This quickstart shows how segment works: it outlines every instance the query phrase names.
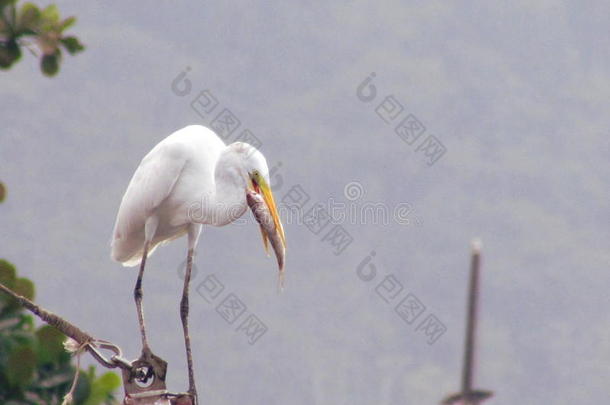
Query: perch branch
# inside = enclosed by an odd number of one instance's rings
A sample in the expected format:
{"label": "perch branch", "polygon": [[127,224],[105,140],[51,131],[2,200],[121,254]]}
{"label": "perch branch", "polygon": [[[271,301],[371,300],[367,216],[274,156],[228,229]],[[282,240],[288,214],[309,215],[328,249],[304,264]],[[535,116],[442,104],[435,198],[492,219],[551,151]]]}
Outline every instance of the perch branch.
{"label": "perch branch", "polygon": [[[0,283],[0,291],[11,296],[22,306],[37,316],[46,323],[54,327],[67,336],[75,340],[79,345],[83,347],[101,364],[107,368],[129,368],[130,364],[123,358],[119,347],[109,342],[95,338],[61,317],[37,305],[27,298],[16,293],[4,285]],[[110,360],[106,359],[98,350],[98,348],[112,351],[114,354]]]}
{"label": "perch branch", "polygon": [[26,298],[16,293],[7,287],[0,283],[0,290],[14,298],[21,305],[37,316],[49,325],[53,326],[66,335],[83,345],[90,343],[97,340],[76,326],[57,315],[44,309]]}

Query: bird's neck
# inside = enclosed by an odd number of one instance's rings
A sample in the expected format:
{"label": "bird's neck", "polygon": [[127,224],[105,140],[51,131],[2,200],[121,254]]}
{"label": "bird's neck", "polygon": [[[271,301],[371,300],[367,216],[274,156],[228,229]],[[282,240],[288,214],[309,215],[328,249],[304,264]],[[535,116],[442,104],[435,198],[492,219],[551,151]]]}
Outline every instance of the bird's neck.
{"label": "bird's neck", "polygon": [[215,193],[211,199],[213,203],[210,212],[213,216],[209,219],[209,223],[216,226],[222,226],[234,221],[243,215],[247,207],[245,192],[247,185],[241,169],[241,157],[230,148],[222,153],[216,165],[214,177],[215,179]]}

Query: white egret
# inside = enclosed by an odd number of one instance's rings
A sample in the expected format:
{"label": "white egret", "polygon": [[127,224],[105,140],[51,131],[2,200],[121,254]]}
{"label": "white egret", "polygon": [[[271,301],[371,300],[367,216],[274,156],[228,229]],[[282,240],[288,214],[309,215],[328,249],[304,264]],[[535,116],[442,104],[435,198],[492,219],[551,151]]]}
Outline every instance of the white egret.
{"label": "white egret", "polygon": [[147,258],[159,245],[188,234],[187,266],[180,309],[186,350],[189,378],[189,392],[196,402],[196,395],[188,325],[188,299],[193,257],[203,225],[224,226],[234,221],[243,215],[247,208],[246,191],[260,193],[272,217],[277,235],[267,235],[261,225],[264,244],[267,249],[267,238],[272,237],[281,240],[281,249],[276,253],[281,272],[285,245],[285,237],[269,183],[269,172],[265,157],[254,147],[244,142],[236,142],[227,146],[211,129],[197,125],[191,125],[175,132],[160,142],[145,156],[136,170],[122,199],[114,228],[111,246],[111,257],[126,266],[141,265],[134,290],[142,343],[142,356],[151,354],[146,336],[142,306],[142,279]]}

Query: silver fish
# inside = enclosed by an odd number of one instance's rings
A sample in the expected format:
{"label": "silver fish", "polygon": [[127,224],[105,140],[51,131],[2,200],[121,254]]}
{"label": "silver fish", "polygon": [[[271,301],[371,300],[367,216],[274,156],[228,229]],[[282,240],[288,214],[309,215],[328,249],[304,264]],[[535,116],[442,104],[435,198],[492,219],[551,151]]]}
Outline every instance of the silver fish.
{"label": "silver fish", "polygon": [[248,189],[246,195],[248,205],[252,211],[257,222],[259,223],[265,249],[268,255],[268,242],[269,240],[276,256],[279,269],[279,278],[280,288],[283,288],[284,281],[285,246],[281,235],[275,224],[272,216],[264,200],[260,194],[252,190]]}

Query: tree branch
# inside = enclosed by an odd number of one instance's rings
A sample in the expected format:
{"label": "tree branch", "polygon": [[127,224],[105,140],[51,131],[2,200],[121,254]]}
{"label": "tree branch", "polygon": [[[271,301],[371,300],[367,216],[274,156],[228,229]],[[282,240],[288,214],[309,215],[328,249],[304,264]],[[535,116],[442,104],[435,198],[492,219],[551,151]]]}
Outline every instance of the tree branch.
{"label": "tree branch", "polygon": [[45,322],[53,326],[63,333],[76,341],[82,345],[93,342],[93,341],[97,340],[76,326],[57,315],[44,309],[26,298],[16,293],[7,287],[0,283],[0,290],[14,298],[21,305],[37,316]]}

